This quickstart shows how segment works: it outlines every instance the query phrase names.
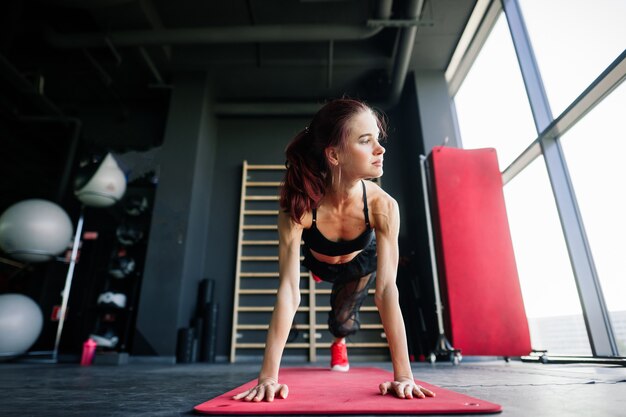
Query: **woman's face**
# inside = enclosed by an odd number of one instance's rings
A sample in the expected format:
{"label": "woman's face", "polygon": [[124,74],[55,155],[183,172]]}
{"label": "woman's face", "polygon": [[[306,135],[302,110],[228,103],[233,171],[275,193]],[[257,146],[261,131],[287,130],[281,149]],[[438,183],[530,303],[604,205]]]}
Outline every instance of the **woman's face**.
{"label": "woman's face", "polygon": [[363,178],[376,178],[382,176],[383,172],[383,155],[386,149],[379,143],[379,131],[376,118],[370,111],[363,111],[352,118],[350,122],[349,133],[344,145],[338,152],[338,161],[342,171],[342,175],[353,176]]}

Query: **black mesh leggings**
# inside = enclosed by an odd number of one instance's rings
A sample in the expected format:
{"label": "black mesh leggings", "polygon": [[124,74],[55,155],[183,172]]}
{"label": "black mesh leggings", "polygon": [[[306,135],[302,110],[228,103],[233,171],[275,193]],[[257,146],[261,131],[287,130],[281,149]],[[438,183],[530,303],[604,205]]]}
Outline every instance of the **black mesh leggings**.
{"label": "black mesh leggings", "polygon": [[359,310],[367,296],[368,290],[373,284],[376,278],[376,272],[370,274],[354,280],[344,281],[334,281],[330,300],[331,306],[328,322],[330,332],[337,338],[342,338],[356,333],[359,328]]}

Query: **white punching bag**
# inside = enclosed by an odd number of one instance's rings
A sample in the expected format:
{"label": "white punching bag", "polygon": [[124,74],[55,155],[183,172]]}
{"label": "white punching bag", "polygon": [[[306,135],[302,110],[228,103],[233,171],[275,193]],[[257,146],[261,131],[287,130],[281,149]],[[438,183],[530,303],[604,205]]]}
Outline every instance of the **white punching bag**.
{"label": "white punching bag", "polygon": [[95,170],[83,170],[76,179],[75,186],[75,194],[78,199],[87,206],[100,207],[105,207],[110,206],[118,202],[124,194],[126,189],[126,178],[112,154],[108,153],[100,163],[88,168],[95,168]]}

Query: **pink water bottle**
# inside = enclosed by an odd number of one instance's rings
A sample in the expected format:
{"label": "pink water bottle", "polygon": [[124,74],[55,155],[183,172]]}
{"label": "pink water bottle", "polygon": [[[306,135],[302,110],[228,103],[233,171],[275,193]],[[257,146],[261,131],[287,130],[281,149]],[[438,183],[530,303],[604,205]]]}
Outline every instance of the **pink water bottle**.
{"label": "pink water bottle", "polygon": [[91,337],[84,342],[83,347],[81,361],[81,366],[87,366],[91,365],[94,357],[97,344]]}

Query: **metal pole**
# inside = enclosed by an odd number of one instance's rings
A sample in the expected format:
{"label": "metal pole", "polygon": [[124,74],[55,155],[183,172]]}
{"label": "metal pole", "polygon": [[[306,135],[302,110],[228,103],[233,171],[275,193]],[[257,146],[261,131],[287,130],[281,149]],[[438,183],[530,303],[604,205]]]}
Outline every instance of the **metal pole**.
{"label": "metal pole", "polygon": [[74,237],[72,251],[70,259],[69,266],[66,277],[64,289],[62,295],[62,303],[60,311],[59,323],[57,330],[54,348],[52,355],[52,359],[54,362],[58,362],[58,352],[65,319],[70,293],[77,255],[81,237],[84,220],[84,206],[81,206],[81,213],[77,225],[76,232]]}
{"label": "metal pole", "polygon": [[438,272],[430,209],[430,200],[428,194],[428,190],[425,164],[427,159],[424,155],[420,155],[420,165],[422,180],[422,187],[424,198],[424,203],[427,226],[431,265],[433,284],[435,295],[435,299],[438,329],[438,337],[433,350],[430,354],[429,361],[433,364],[436,360],[438,355],[449,355],[449,359],[454,365],[458,365],[462,359],[461,351],[454,348],[445,335],[443,309],[439,284],[439,276]]}
{"label": "metal pole", "polygon": [[427,226],[429,247],[431,266],[432,264],[432,276],[435,295],[436,309],[439,334],[444,334],[442,306],[440,293],[437,263],[434,245],[434,240],[432,228],[432,223],[430,209],[430,205],[426,177],[426,171],[425,167],[426,159],[425,155],[420,155],[420,166],[422,178],[422,187],[424,199],[424,203]]}

